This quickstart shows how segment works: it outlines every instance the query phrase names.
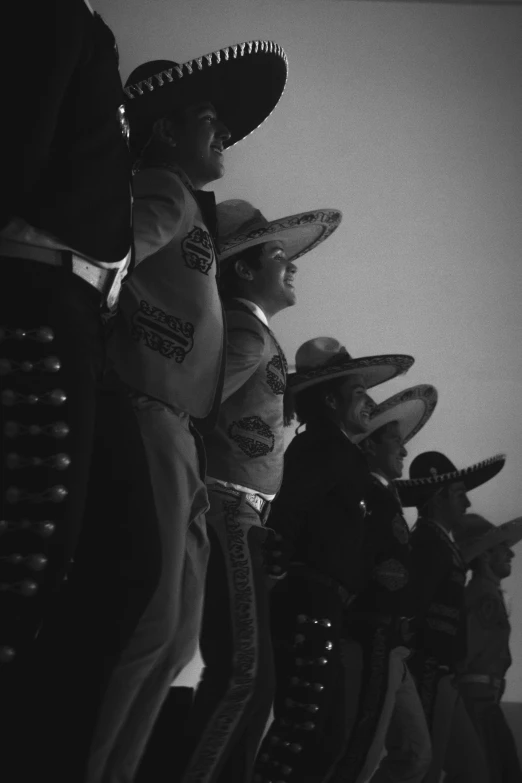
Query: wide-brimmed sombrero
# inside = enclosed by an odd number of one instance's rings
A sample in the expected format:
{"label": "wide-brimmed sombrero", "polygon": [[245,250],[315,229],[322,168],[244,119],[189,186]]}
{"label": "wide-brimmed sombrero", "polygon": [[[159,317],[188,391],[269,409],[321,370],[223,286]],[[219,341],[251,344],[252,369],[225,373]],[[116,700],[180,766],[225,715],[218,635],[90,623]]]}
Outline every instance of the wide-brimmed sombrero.
{"label": "wide-brimmed sombrero", "polygon": [[355,437],[354,442],[359,443],[372,433],[391,422],[397,422],[403,443],[407,442],[413,438],[427,422],[433,413],[437,403],[438,397],[437,390],[432,385],[421,384],[406,389],[394,395],[376,406],[372,412],[369,424],[369,429],[364,433]]}
{"label": "wide-brimmed sombrero", "polygon": [[295,361],[295,371],[288,374],[287,379],[288,387],[294,395],[315,385],[334,379],[356,374],[362,376],[368,389],[376,386],[400,374],[407,372],[414,362],[413,356],[399,354],[381,355],[353,358],[337,339],[330,337],[318,337],[307,341],[297,350]]}
{"label": "wide-brimmed sombrero", "polygon": [[130,75],[124,88],[126,112],[130,125],[130,137],[131,147],[136,150],[140,149],[150,137],[155,121],[172,113],[177,109],[204,100],[211,102],[230,133],[230,137],[223,145],[228,148],[255,130],[272,112],[284,91],[287,78],[287,57],[282,47],[272,41],[250,41],[223,48],[181,64],[167,60],[149,61],[137,67]]}
{"label": "wide-brimmed sombrero", "polygon": [[231,257],[251,247],[271,241],[279,240],[283,242],[286,255],[290,262],[307,253],[330,236],[339,225],[342,219],[342,212],[334,209],[323,209],[301,213],[269,222],[261,212],[247,201],[236,199],[220,202],[217,206],[219,259],[221,264]]}
{"label": "wide-brimmed sombrero", "polygon": [[469,513],[464,516],[460,525],[453,532],[454,538],[462,553],[464,559],[467,564],[485,552],[502,543],[512,547],[522,540],[522,516],[497,526],[478,514]]}
{"label": "wide-brimmed sombrero", "polygon": [[442,453],[434,451],[421,453],[412,461],[409,471],[410,479],[399,479],[394,482],[399,493],[403,507],[419,506],[443,486],[459,482],[464,484],[466,491],[470,491],[487,482],[500,472],[504,465],[506,458],[504,454],[499,454],[460,470]]}

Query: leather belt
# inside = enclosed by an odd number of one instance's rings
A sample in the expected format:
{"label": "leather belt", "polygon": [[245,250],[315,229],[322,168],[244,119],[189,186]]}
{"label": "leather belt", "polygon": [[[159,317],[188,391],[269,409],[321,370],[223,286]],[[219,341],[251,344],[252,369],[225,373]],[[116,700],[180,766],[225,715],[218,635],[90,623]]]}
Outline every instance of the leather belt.
{"label": "leather belt", "polygon": [[243,498],[247,504],[257,512],[260,518],[261,523],[265,525],[269,514],[271,503],[267,500],[256,493],[252,492],[246,492],[230,487],[225,486],[216,482],[207,485],[214,490],[223,492],[237,498]]}
{"label": "leather belt", "polygon": [[504,683],[504,679],[496,677],[492,675],[482,674],[470,674],[466,675],[462,675],[457,678],[460,683],[471,683],[486,684],[499,689],[503,687]]}
{"label": "leather belt", "polygon": [[324,574],[303,564],[294,562],[290,564],[289,573],[297,573],[298,576],[303,576],[332,589],[338,596],[344,608],[346,608],[352,603],[356,596],[349,591],[335,579]]}
{"label": "leather belt", "polygon": [[17,242],[0,237],[0,256],[15,257],[42,263],[57,267],[66,267],[70,264],[71,272],[81,278],[97,290],[102,296],[102,303],[106,303],[110,310],[116,304],[120,291],[123,278],[127,268],[127,263],[129,256],[121,262],[117,268],[105,269],[69,251],[41,247]]}

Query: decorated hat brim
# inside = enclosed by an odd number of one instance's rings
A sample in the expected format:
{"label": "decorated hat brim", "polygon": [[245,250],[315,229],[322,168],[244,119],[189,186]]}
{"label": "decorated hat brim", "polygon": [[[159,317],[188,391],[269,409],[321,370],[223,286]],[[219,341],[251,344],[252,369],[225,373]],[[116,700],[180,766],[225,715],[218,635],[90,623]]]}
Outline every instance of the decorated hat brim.
{"label": "decorated hat brim", "polygon": [[399,392],[378,405],[371,416],[368,431],[356,437],[354,442],[359,443],[371,434],[382,427],[391,422],[397,422],[403,443],[408,442],[422,429],[432,415],[437,403],[438,397],[437,390],[433,386],[426,384],[420,384]]}
{"label": "decorated hat brim", "polygon": [[492,548],[501,544],[506,544],[510,547],[514,546],[522,540],[522,518],[518,518],[494,527],[482,535],[468,541],[462,541],[459,545],[464,559],[466,563],[470,562]]}
{"label": "decorated hat brim", "polygon": [[294,395],[317,384],[351,375],[361,375],[368,389],[374,387],[408,371],[414,362],[413,356],[392,354],[390,355],[380,355],[353,359],[348,357],[344,360],[305,370],[298,369],[287,376],[287,384],[289,389]]}
{"label": "decorated hat brim", "polygon": [[470,491],[484,484],[498,474],[505,464],[506,456],[502,453],[463,469],[433,476],[413,479],[399,479],[394,482],[399,493],[403,507],[419,506],[439,489],[447,485],[455,483],[463,483],[466,491]]}
{"label": "decorated hat brim", "polygon": [[239,233],[225,240],[219,241],[219,261],[221,265],[228,259],[251,247],[268,242],[277,240],[282,241],[288,260],[293,261],[309,252],[323,242],[337,229],[342,219],[342,214],[339,210],[329,209],[305,212],[269,222],[265,226],[256,228],[249,232]]}
{"label": "decorated hat brim", "polygon": [[287,78],[287,57],[282,47],[271,41],[250,41],[221,49],[178,65],[166,68],[138,82],[128,81],[124,89],[126,109],[131,131],[131,145],[137,146],[136,138],[145,143],[150,135],[155,121],[172,113],[177,109],[198,101],[207,100],[213,104],[221,121],[225,124],[231,135],[223,146],[230,147],[247,136],[263,123],[272,112],[283,94]]}

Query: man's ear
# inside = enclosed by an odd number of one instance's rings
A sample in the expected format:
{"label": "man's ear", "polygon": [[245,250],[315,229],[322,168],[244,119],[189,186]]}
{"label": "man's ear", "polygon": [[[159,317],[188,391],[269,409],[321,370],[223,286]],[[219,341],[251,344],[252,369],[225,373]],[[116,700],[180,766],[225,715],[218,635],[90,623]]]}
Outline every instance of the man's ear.
{"label": "man's ear", "polygon": [[326,406],[333,410],[337,410],[337,400],[335,395],[333,392],[329,392],[324,395],[323,399]]}
{"label": "man's ear", "polygon": [[170,146],[175,147],[176,145],[176,127],[174,122],[167,118],[159,118],[154,124],[152,133],[162,141]]}
{"label": "man's ear", "polygon": [[374,456],[376,452],[375,445],[374,441],[369,437],[367,437],[358,443],[360,447],[364,453],[370,456]]}
{"label": "man's ear", "polygon": [[250,267],[241,259],[237,259],[234,264],[234,269],[238,277],[243,280],[250,281],[253,279],[253,273]]}

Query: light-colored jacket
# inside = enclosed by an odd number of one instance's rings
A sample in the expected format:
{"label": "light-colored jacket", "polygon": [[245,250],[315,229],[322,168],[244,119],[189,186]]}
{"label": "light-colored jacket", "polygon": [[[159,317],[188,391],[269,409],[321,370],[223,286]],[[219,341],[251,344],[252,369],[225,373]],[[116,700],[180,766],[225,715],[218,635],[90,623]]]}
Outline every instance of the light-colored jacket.
{"label": "light-colored jacket", "polygon": [[220,383],[224,358],[224,336],[223,315],[216,280],[216,251],[188,179],[180,169],[160,167],[142,168],[134,177],[134,207],[133,212],[136,255],[136,267],[125,284],[120,297],[120,309],[109,344],[109,357],[120,379],[135,389],[160,400],[196,418],[206,418],[221,395]]}

